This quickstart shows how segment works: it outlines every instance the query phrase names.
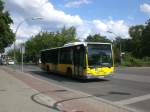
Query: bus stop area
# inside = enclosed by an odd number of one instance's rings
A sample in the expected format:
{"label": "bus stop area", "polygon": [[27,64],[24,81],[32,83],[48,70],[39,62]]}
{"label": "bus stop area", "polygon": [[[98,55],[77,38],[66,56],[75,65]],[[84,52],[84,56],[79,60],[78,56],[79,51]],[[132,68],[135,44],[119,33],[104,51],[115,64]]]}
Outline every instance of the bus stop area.
{"label": "bus stop area", "polygon": [[27,73],[25,73],[5,67],[6,66],[0,66],[0,100],[0,112],[52,112],[137,112],[137,110],[133,110],[129,108],[113,104],[114,103],[93,96],[85,93],[67,88],[60,85],[57,85],[47,81],[39,79]]}

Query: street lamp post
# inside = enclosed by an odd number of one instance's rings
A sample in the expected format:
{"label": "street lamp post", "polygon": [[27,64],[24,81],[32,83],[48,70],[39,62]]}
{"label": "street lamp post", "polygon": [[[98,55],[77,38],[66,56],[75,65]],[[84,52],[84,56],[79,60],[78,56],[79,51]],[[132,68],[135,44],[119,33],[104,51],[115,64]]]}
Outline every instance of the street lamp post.
{"label": "street lamp post", "polygon": [[[122,62],[122,49],[121,42],[121,38],[119,41],[120,44],[119,45],[120,57],[120,65]],[[116,37],[120,37],[120,36],[113,32],[109,31],[107,31],[107,32],[112,34],[116,36]]]}
{"label": "street lamp post", "polygon": [[21,70],[23,73],[23,56],[25,52],[25,46],[23,42],[21,45],[21,50],[20,48],[21,54]]}
{"label": "street lamp post", "polygon": [[[40,17],[25,18],[23,21],[20,22],[18,25],[15,32],[15,37],[17,37],[17,33],[20,27],[24,22],[28,20],[38,20],[38,19],[44,19]],[[15,40],[14,40],[14,62],[16,63],[16,53],[15,53],[15,50],[16,50],[16,38],[15,38]],[[22,71],[23,71],[23,57],[22,57]],[[22,55],[23,56],[23,55]]]}

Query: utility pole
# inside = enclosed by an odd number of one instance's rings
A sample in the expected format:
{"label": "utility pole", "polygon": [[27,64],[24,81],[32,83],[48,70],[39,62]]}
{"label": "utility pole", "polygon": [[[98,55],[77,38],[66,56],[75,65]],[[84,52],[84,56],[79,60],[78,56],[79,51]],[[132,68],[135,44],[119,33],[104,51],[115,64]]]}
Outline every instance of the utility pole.
{"label": "utility pole", "polygon": [[[41,17],[32,17],[30,18],[26,18],[18,24],[16,29],[15,34],[14,47],[14,61],[16,65],[16,41],[17,33],[20,27],[25,21],[29,20],[33,20],[44,19]],[[22,62],[23,62],[23,61],[22,60]]]}
{"label": "utility pole", "polygon": [[23,44],[21,44],[21,70],[23,73],[23,58],[25,51],[25,45]]}
{"label": "utility pole", "polygon": [[[122,64],[122,49],[121,42],[121,38],[119,40],[119,50],[120,54],[119,52],[120,56],[120,64]],[[116,36],[116,37],[122,37],[120,36],[115,33],[111,31],[107,31],[107,32],[112,34]]]}

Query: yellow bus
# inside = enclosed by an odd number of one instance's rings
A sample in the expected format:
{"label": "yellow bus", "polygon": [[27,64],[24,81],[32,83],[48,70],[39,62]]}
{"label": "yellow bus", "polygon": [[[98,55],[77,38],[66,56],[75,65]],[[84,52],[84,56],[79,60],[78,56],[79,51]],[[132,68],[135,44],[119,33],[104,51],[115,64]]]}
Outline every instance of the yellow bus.
{"label": "yellow bus", "polygon": [[76,43],[71,43],[67,44],[62,47],[60,47],[49,49],[42,50],[40,53],[41,57],[41,68],[48,71],[56,73],[63,74],[71,76],[78,78],[86,79],[91,78],[103,78],[107,77],[112,76],[114,69],[114,65],[113,56],[112,47],[111,43],[107,43],[89,42],[74,42]]}

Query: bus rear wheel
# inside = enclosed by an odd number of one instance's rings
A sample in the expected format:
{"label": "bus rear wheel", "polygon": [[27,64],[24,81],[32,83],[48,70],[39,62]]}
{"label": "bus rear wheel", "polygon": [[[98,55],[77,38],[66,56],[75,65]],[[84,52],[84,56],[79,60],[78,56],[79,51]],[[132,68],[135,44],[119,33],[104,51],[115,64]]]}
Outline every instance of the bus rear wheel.
{"label": "bus rear wheel", "polygon": [[49,70],[49,66],[47,66],[46,69],[47,72],[51,71]]}
{"label": "bus rear wheel", "polygon": [[72,77],[72,69],[71,68],[67,68],[67,73],[66,71],[67,76]]}

